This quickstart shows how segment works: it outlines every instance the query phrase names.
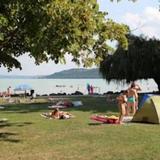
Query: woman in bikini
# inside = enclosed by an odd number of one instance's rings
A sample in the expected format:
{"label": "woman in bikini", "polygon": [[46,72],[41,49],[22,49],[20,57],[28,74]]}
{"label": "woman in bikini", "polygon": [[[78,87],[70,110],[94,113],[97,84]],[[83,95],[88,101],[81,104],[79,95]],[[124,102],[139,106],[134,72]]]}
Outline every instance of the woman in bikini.
{"label": "woman in bikini", "polygon": [[74,117],[73,115],[68,112],[60,111],[57,107],[55,110],[51,112],[51,117],[55,119],[68,119]]}
{"label": "woman in bikini", "polygon": [[133,82],[130,84],[134,86],[134,89],[136,89],[137,93],[136,106],[136,110],[138,110],[138,92],[142,90],[141,89],[139,85],[134,82]]}
{"label": "woman in bikini", "polygon": [[138,99],[137,89],[136,91],[135,86],[135,85],[136,84],[132,83],[130,88],[128,90],[127,105],[127,115],[129,115],[129,110],[133,111],[131,112],[133,116],[135,114],[136,110],[136,104],[138,103],[136,103]]}

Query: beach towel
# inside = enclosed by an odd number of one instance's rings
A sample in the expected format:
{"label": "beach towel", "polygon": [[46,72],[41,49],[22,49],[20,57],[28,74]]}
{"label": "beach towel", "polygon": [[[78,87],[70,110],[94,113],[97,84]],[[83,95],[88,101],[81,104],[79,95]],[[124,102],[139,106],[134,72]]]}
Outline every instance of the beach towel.
{"label": "beach towel", "polygon": [[66,108],[71,107],[73,106],[72,102],[65,100],[63,101],[58,101],[55,105],[49,106],[48,107],[49,109],[53,109],[57,108],[61,109],[62,107],[62,109]]}
{"label": "beach towel", "polygon": [[133,117],[134,116],[124,116],[122,122],[124,123],[128,123],[132,121]]}
{"label": "beach towel", "polygon": [[72,103],[74,107],[78,107],[83,105],[82,101],[72,101]]}
{"label": "beach towel", "polygon": [[69,108],[67,106],[57,105],[51,105],[53,106],[48,106],[49,109],[53,109],[57,108],[62,109]]}
{"label": "beach towel", "polygon": [[119,122],[118,121],[118,117],[114,116],[110,116],[100,115],[93,115],[89,118],[92,120],[104,123],[111,124],[118,124]]}
{"label": "beach towel", "polygon": [[64,101],[60,101],[55,104],[59,106],[72,107],[73,106],[72,102],[71,102],[67,100],[62,100]]}

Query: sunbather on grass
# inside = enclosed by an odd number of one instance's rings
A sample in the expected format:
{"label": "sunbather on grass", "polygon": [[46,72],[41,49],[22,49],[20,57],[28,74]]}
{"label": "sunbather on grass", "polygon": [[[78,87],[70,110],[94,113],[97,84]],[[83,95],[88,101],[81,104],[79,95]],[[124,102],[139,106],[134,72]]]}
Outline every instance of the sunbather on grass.
{"label": "sunbather on grass", "polygon": [[43,113],[42,116],[44,116],[48,118],[59,119],[68,119],[74,117],[73,115],[67,112],[61,111],[57,108],[55,108],[52,112],[48,113]]}

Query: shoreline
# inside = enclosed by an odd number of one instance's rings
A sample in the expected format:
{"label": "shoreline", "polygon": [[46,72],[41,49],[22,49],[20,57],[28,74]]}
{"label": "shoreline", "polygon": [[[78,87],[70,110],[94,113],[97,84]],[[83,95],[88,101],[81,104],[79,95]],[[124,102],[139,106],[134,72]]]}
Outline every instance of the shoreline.
{"label": "shoreline", "polygon": [[[40,103],[38,104],[45,103],[53,103],[54,101],[67,99],[78,98],[78,97],[83,98],[94,98],[103,97],[105,98],[106,96],[106,101],[111,103],[115,103],[116,101],[116,97],[121,93],[119,92],[120,93],[106,94],[101,94],[85,95],[51,95],[53,96],[47,95],[43,96],[43,95],[36,96],[36,97],[32,99],[31,96],[26,96],[26,97],[23,95],[15,97],[14,96],[8,97],[0,97],[0,105],[4,105],[19,104],[29,104]],[[160,95],[156,92],[142,92],[144,93],[139,93],[139,98],[141,99],[143,95],[148,94],[153,94]]]}

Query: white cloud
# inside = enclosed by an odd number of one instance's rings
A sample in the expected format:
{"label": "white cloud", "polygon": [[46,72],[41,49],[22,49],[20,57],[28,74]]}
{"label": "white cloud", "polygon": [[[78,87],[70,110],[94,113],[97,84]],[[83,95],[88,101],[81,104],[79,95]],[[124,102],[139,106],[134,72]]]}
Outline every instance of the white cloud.
{"label": "white cloud", "polygon": [[145,23],[145,21],[140,15],[131,13],[126,13],[126,15],[124,17],[124,23],[129,24],[127,25],[131,26],[131,30],[132,28],[133,30],[139,26],[140,26]]}
{"label": "white cloud", "polygon": [[159,35],[159,33],[157,32],[159,32],[155,27],[151,26],[145,26],[140,29],[142,33],[143,33],[149,37],[153,37],[160,38]]}
{"label": "white cloud", "polygon": [[141,14],[127,13],[124,15],[122,21],[128,25],[129,25],[131,30],[136,34],[143,34],[151,38],[153,37],[160,38],[160,29],[159,31],[160,25],[160,13],[157,8],[151,7],[146,7]]}
{"label": "white cloud", "polygon": [[160,25],[160,13],[158,9],[156,8],[150,7],[146,7],[145,12],[144,10],[144,14],[147,18],[149,20],[157,23],[157,21]]}

